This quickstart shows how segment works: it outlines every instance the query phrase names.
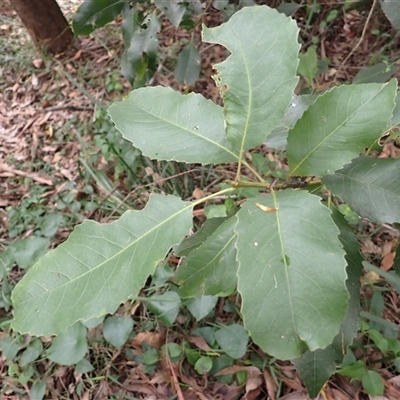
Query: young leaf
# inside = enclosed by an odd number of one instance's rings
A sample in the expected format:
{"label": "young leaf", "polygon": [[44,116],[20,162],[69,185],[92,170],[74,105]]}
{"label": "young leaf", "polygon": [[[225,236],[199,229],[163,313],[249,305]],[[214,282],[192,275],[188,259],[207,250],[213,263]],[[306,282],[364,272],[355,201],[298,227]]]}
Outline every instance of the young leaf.
{"label": "young leaf", "polygon": [[161,26],[155,11],[152,15],[147,17],[147,21],[145,21],[146,28],[136,30],[132,35],[129,46],[126,51],[126,61],[130,63],[133,69],[140,79],[142,79],[150,63],[150,60],[156,58],[158,53],[158,38],[157,34]]}
{"label": "young leaf", "polygon": [[151,195],[148,205],[141,211],[127,211],[116,221],[110,224],[102,225],[93,221],[87,221],[76,227],[67,241],[40,259],[16,286],[12,294],[15,316],[12,326],[17,331],[30,333],[34,335],[54,335],[79,320],[84,320],[115,312],[120,303],[136,296],[150,275],[172,246],[180,242],[190,229],[192,222],[192,205],[173,196]]}
{"label": "young leaf", "polygon": [[172,326],[178,314],[181,303],[181,299],[177,293],[172,291],[168,291],[160,295],[157,294],[152,296],[149,298],[148,307],[159,319],[162,323],[168,327]]}
{"label": "young leaf", "polygon": [[237,268],[235,242],[236,242],[236,236],[233,229],[237,218],[231,217],[219,226],[208,238],[202,245],[192,251],[179,267],[175,276],[175,281],[180,287],[180,293],[182,297],[196,297],[202,295],[220,295],[233,290],[236,285],[236,272]]}
{"label": "young leaf", "polygon": [[185,46],[178,56],[177,63],[175,71],[175,78],[178,83],[182,85],[193,85],[199,77],[201,66],[201,59],[200,54],[192,42],[189,45]]}
{"label": "young leaf", "polygon": [[302,76],[307,79],[309,85],[311,85],[313,80],[316,76],[318,71],[318,58],[316,50],[316,46],[312,45],[307,50],[305,53],[299,53],[299,60],[298,73]]}
{"label": "young leaf", "polygon": [[42,400],[45,395],[46,389],[46,382],[44,381],[35,380],[31,387],[29,399],[32,400]]}
{"label": "young leaf", "polygon": [[311,105],[288,135],[287,152],[291,176],[301,176],[310,175],[321,176],[330,171],[335,171],[356,157],[367,147],[377,140],[386,128],[392,114],[397,85],[397,81],[393,80],[387,84],[344,85],[330,90],[318,97],[315,103]]}
{"label": "young leaf", "polygon": [[228,140],[236,147],[240,149],[240,155],[246,150],[260,145],[283,118],[286,110],[291,101],[298,79],[296,75],[297,70],[299,45],[297,41],[298,28],[295,21],[265,6],[244,8],[233,15],[227,23],[215,28],[203,28],[203,39],[208,42],[220,44],[226,47],[231,53],[227,60],[214,66],[218,73],[214,78],[223,98],[226,118],[226,128]]}
{"label": "young leaf", "polygon": [[[237,235],[238,289],[242,296],[242,312],[245,325],[253,339],[264,351],[280,359],[292,359],[300,356],[307,350],[315,350],[329,345],[338,332],[346,311],[348,296],[345,284],[346,278],[344,252],[338,238],[338,229],[331,219],[329,210],[321,204],[319,198],[304,191],[287,190],[277,193],[273,192],[267,196],[260,196],[248,200],[237,214],[238,221],[235,228]],[[258,203],[277,211],[265,212],[254,203]]]}
{"label": "young leaf", "polygon": [[249,336],[243,326],[238,324],[232,324],[230,325],[225,325],[215,332],[215,337],[218,344],[225,353],[234,359],[238,359],[243,357],[247,350],[247,345],[249,340]]}
{"label": "young leaf", "polygon": [[325,349],[319,349],[312,352],[308,351],[302,355],[302,357],[295,359],[292,362],[302,379],[307,388],[308,395],[312,398],[316,398],[324,385],[335,371],[336,367],[335,359],[336,357],[334,349],[330,346]]}
{"label": "young leaf", "polygon": [[161,160],[173,160],[191,163],[211,164],[238,161],[238,153],[226,139],[224,129],[224,122],[223,109],[211,101],[198,94],[193,93],[184,95],[169,88],[161,87],[147,87],[132,91],[126,100],[112,104],[108,111],[117,128],[127,140],[131,141],[135,146],[142,150],[143,154],[151,158]]}
{"label": "young leaf", "polygon": [[198,296],[200,297],[193,298],[187,301],[186,304],[187,307],[192,316],[198,321],[199,321],[206,317],[214,308],[219,298],[215,296]]}
{"label": "young leaf", "polygon": [[47,357],[51,360],[62,365],[73,365],[80,361],[85,355],[88,347],[86,337],[86,329],[79,321],[75,324],[67,328],[58,335],[53,341],[47,353]]}
{"label": "young leaf", "polygon": [[105,1],[91,0],[85,0],[79,7],[73,18],[73,30],[75,36],[83,35],[87,35],[91,33],[96,29],[103,26],[112,21],[120,14],[124,6],[126,0],[109,0]]}
{"label": "young leaf", "polygon": [[110,316],[104,321],[103,328],[103,334],[105,339],[112,345],[117,348],[120,348],[124,345],[132,331],[134,323],[132,318],[128,317],[116,316]]}
{"label": "young leaf", "polygon": [[363,375],[362,380],[362,384],[365,391],[371,396],[382,396],[384,392],[384,382],[382,378],[377,371],[369,370]]}
{"label": "young leaf", "polygon": [[400,167],[400,160],[396,159],[380,159],[361,156],[355,159],[349,164],[342,169],[330,175],[326,175],[323,180],[328,189],[338,196],[360,215],[378,223],[389,223],[400,222],[400,177],[399,173]]}
{"label": "young leaf", "polygon": [[160,11],[164,12],[167,17],[174,26],[178,27],[181,21],[186,9],[185,2],[181,2],[176,0],[153,0],[155,5]]}

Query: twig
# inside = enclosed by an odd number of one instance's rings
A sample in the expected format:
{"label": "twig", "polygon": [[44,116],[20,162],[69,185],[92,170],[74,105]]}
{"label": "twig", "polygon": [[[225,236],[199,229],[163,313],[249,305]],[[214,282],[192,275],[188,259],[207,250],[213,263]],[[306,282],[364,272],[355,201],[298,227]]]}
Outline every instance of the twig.
{"label": "twig", "polygon": [[37,111],[37,113],[41,113],[48,112],[65,110],[66,109],[74,111],[94,111],[94,107],[76,106],[69,104],[66,105],[58,106],[44,108],[40,110]]}
{"label": "twig", "polygon": [[[173,379],[173,384],[177,394],[178,400],[185,400],[185,398],[182,391],[175,371],[170,358],[169,353],[168,346],[166,346],[166,360],[167,364],[170,369]],[[166,340],[167,342],[168,340],[168,335],[167,333]]]}
{"label": "twig", "polygon": [[370,10],[365,24],[360,38],[358,42],[353,48],[345,59],[341,64],[336,72],[334,82],[337,83],[337,80],[339,73],[344,65],[345,65],[350,58],[358,48],[364,40],[369,23],[378,0],[373,0],[373,3]]}

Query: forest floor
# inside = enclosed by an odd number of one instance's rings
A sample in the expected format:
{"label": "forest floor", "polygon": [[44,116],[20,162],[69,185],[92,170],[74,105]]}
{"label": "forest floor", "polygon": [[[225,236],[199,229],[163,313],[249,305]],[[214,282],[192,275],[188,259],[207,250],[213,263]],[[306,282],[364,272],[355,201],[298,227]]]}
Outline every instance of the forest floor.
{"label": "forest floor", "polygon": [[[226,377],[209,374],[201,375],[167,359],[155,363],[148,360],[151,353],[140,344],[145,341],[158,351],[167,341],[180,343],[184,339],[205,353],[212,351],[204,339],[192,334],[197,324],[188,323],[184,310],[178,317],[180,327],[166,329],[149,312],[143,303],[137,302],[131,310],[122,305],[119,314],[129,313],[135,320],[135,332],[122,349],[113,348],[104,339],[100,328],[90,329],[88,334],[90,361],[94,369],[89,372],[81,372],[73,366],[64,366],[47,360],[46,351],[52,342],[52,338],[42,338],[43,355],[25,365],[21,361],[21,354],[34,339],[27,336],[17,337],[9,328],[12,312],[9,293],[31,265],[50,248],[54,248],[68,237],[74,226],[87,218],[102,222],[113,220],[127,210],[142,208],[151,191],[177,194],[186,199],[195,197],[199,183],[207,172],[206,186],[230,174],[230,170],[214,172],[193,165],[190,170],[176,163],[156,163],[141,157],[136,150],[127,147],[114,129],[106,113],[107,106],[130,93],[130,86],[121,75],[119,60],[123,50],[119,20],[87,37],[80,37],[67,53],[53,57],[45,56],[34,49],[24,28],[6,2],[0,5],[0,168],[0,259],[5,266],[6,248],[13,245],[19,256],[19,263],[3,269],[0,261],[0,340],[5,340],[0,355],[0,399],[40,398],[31,384],[40,378],[46,382],[46,399],[214,399],[226,400],[242,398],[247,400],[266,399],[304,400],[309,397],[292,363],[273,360],[254,345],[250,345],[245,357],[225,370]],[[321,92],[339,83],[351,82],[362,69],[384,62],[392,68],[392,76],[400,78],[400,34],[394,31],[376,2],[369,2],[348,12],[338,1],[305,0],[293,16],[299,24],[303,52],[315,43],[321,70],[311,81],[301,78],[297,92]],[[192,88],[182,87],[174,80],[174,62],[182,46],[190,40],[191,33],[163,22],[160,38],[160,66],[151,83],[200,93],[216,102],[220,101],[212,77],[212,65],[226,58],[226,51],[219,46],[201,45],[201,77]],[[362,251],[365,257],[387,270],[391,269],[399,233],[389,226],[378,229],[366,221],[362,241]],[[396,370],[389,369],[376,347],[367,346],[368,350],[360,354],[364,361],[385,379],[385,396],[378,399],[400,399],[400,377]],[[372,399],[359,382],[335,374],[317,399],[332,400]],[[235,296],[219,301],[211,321],[221,323],[238,319]],[[389,315],[392,322],[399,323],[397,294],[391,292],[385,299],[384,315]],[[203,21],[208,27],[223,23],[221,13],[210,7]],[[75,0],[58,0],[69,21],[81,1]],[[383,155],[400,157],[399,149],[393,145],[384,148]],[[6,355],[5,344],[12,337],[18,345]],[[370,288],[364,288],[365,303],[370,302],[375,292]],[[276,157],[275,153],[263,148],[266,157]],[[279,0],[262,2],[276,8]],[[142,356],[147,354],[147,361],[136,362]],[[195,35],[201,37],[199,27]],[[359,342],[365,345],[361,334]]]}

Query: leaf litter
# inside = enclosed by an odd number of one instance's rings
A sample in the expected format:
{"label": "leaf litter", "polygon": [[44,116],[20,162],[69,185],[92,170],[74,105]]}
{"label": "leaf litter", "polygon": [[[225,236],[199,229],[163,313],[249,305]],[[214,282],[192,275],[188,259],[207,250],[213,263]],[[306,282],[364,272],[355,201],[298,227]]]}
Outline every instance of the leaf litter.
{"label": "leaf litter", "polygon": [[[57,199],[72,190],[78,198],[83,184],[79,162],[82,146],[93,147],[90,131],[81,133],[82,141],[76,140],[78,126],[90,125],[96,108],[129,91],[129,86],[119,77],[123,89],[115,94],[104,90],[104,71],[115,71],[120,68],[114,56],[121,53],[121,43],[118,34],[107,37],[107,45],[115,54],[106,51],[95,35],[80,39],[80,46],[54,60],[38,55],[32,47],[26,33],[6,2],[0,5],[0,39],[4,49],[0,64],[0,254],[15,239],[8,236],[8,209],[17,207],[34,190],[41,188],[39,198],[51,210],[57,210]],[[208,376],[199,376],[182,361],[161,360],[159,365],[150,373],[120,351],[109,348],[104,344],[94,344],[90,350],[96,370],[85,377],[74,372],[73,367],[52,366],[52,375],[46,375],[51,398],[59,398],[58,393],[69,393],[66,398],[77,398],[74,392],[79,384],[85,388],[79,399],[108,398],[118,391],[145,399],[167,399],[177,393],[179,399],[277,399],[298,400],[307,398],[304,388],[293,366],[285,362],[275,362],[272,368],[259,369],[255,367],[235,365],[219,372],[234,373],[247,370],[249,378],[245,386],[221,383]],[[389,48],[389,59],[396,59],[399,55],[398,36],[392,35],[390,27],[380,11],[376,9],[366,34],[360,43],[368,9],[346,12],[334,19],[325,27],[321,24],[332,10],[337,9],[337,1],[324,1],[322,11],[314,15],[311,26],[306,26],[307,12],[305,7],[299,9],[295,15],[301,29],[305,49],[310,45],[314,36],[319,39],[319,59],[329,58],[330,66],[315,79],[315,90],[320,91],[332,86],[333,78],[349,82],[361,68],[369,65],[372,53],[383,58],[382,48]],[[365,222],[360,232],[369,236],[363,243],[363,253],[372,262],[388,271],[393,267],[393,252],[398,242],[398,234],[389,228],[376,232],[372,224]],[[127,349],[139,355],[143,353],[142,343],[146,342],[158,350],[167,340],[179,342],[186,340],[199,350],[207,352],[210,348],[203,338],[192,336],[189,329],[179,335],[160,327],[158,331],[138,330]],[[221,100],[211,77],[213,73],[212,65],[224,59],[227,55],[225,48],[202,43],[199,49],[202,55],[202,75],[192,89],[221,105]],[[360,385],[351,384],[346,378],[336,375],[329,381],[319,399],[372,399],[362,391]],[[174,82],[171,61],[176,56],[168,49],[151,84],[169,86],[182,91],[186,89]],[[190,32],[179,30],[164,20],[161,41],[169,49],[190,39]],[[379,364],[379,371],[385,379],[385,399],[400,399],[400,385],[396,375]],[[396,293],[386,292],[383,317],[399,325],[400,298]],[[0,355],[0,378],[9,388],[2,398],[16,399],[4,362],[4,357]],[[222,16],[210,7],[206,22],[208,27],[220,25]],[[76,0],[64,0],[59,2],[66,15],[71,15],[80,3]],[[399,157],[399,149],[391,142],[384,147],[380,157]],[[223,312],[224,300],[220,300],[215,319],[226,323],[233,315]],[[143,323],[148,317],[144,304],[138,303],[133,316]],[[97,381],[91,378],[111,373],[119,375],[119,383],[104,379]],[[54,243],[63,241],[70,231],[71,226],[59,229]],[[100,220],[106,216],[103,212],[82,213],[78,218],[89,217]],[[18,280],[23,272],[14,267],[9,273],[10,282]],[[44,373],[51,365],[45,360],[36,364],[38,371]],[[340,65],[360,41],[357,49],[342,69]],[[29,227],[19,237],[25,237],[32,233],[34,227]],[[384,32],[390,32],[390,37],[374,34],[377,29]],[[277,161],[274,153],[262,148],[272,160]],[[87,67],[90,71],[82,82],[79,78]],[[364,287],[365,298],[372,296],[372,291]],[[271,6],[277,6],[279,1],[266,1]],[[196,38],[200,38],[200,26],[195,31]],[[78,87],[69,77],[75,78],[82,87]],[[0,317],[9,316],[0,308]],[[103,168],[107,161],[103,160],[97,165]],[[42,338],[43,343],[50,342],[50,338]],[[7,337],[8,333],[0,332],[2,338]],[[398,68],[394,76],[400,77]],[[90,100],[84,91],[92,95]]]}

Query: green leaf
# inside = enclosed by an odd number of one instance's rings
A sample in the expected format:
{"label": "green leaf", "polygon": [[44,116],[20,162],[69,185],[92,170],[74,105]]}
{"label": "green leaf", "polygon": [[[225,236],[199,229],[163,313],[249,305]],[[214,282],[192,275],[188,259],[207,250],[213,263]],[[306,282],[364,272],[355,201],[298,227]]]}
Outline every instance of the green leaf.
{"label": "green leaf", "polygon": [[221,204],[217,205],[211,205],[204,207],[204,215],[205,215],[207,219],[218,218],[222,218],[227,217],[227,210],[225,205],[224,204]]}
{"label": "green leaf", "polygon": [[227,218],[214,218],[210,219],[207,219],[201,227],[192,235],[184,239],[181,244],[175,247],[175,254],[179,257],[183,257],[189,255],[191,251],[197,248],[206,241],[206,240],[223,222],[227,220]]}
{"label": "green leaf", "polygon": [[187,308],[193,317],[198,321],[199,321],[206,317],[214,308],[219,298],[215,296],[201,296],[188,300],[186,303]]}
{"label": "green leaf", "polygon": [[392,127],[400,125],[400,93],[398,90],[395,100],[395,104],[396,104],[394,109],[392,118],[390,122],[390,127]]}
{"label": "green leaf", "polygon": [[168,354],[171,359],[172,362],[175,362],[181,358],[182,352],[182,346],[176,343],[170,342],[166,344],[164,344],[161,348],[161,349],[164,354]]}
{"label": "green leaf", "polygon": [[75,372],[82,374],[90,372],[94,370],[94,368],[92,364],[85,358],[83,358],[76,364],[74,368]]}
{"label": "green leaf", "polygon": [[400,160],[396,159],[379,159],[361,156],[355,159],[349,164],[342,169],[330,175],[326,175],[323,180],[328,189],[347,203],[361,216],[368,218],[374,222],[385,223],[389,223],[400,222],[400,176],[399,172],[400,168]]}
{"label": "green leaf", "polygon": [[152,284],[156,286],[162,286],[173,278],[175,273],[173,269],[167,264],[169,263],[164,263],[162,264],[157,266],[157,267],[152,277]]}
{"label": "green leaf", "polygon": [[79,7],[73,18],[73,22],[72,25],[75,36],[83,35],[87,35],[91,33],[96,29],[103,26],[112,21],[120,14],[123,8],[125,0],[109,0],[105,1],[91,0],[85,0]]}
{"label": "green leaf", "polygon": [[143,363],[146,365],[153,365],[157,363],[159,359],[159,351],[155,348],[148,347],[145,351],[143,355]]}
{"label": "green leaf", "polygon": [[38,233],[43,236],[52,238],[56,233],[60,224],[63,220],[63,218],[62,214],[58,214],[52,213],[54,214],[49,214],[44,217],[40,222],[39,226],[40,230]]}
{"label": "green leaf", "polygon": [[142,150],[143,154],[151,158],[161,160],[174,160],[183,162],[208,164],[238,161],[237,151],[230,145],[225,136],[223,109],[201,95],[192,93],[185,95],[165,87],[147,87],[132,91],[125,101],[114,103],[108,111],[117,128],[127,140],[131,141],[135,146]]}
{"label": "green leaf", "polygon": [[298,80],[296,76],[299,46],[297,39],[298,28],[295,21],[265,6],[246,7],[234,14],[227,23],[215,28],[209,28],[203,27],[203,39],[208,42],[224,45],[231,53],[227,60],[214,66],[218,73],[214,78],[221,92],[223,100],[226,119],[226,128],[228,140],[236,147],[240,149],[240,155],[246,150],[260,145],[283,118],[286,110],[291,101]]}
{"label": "green leaf", "polygon": [[364,362],[360,360],[359,360],[354,363],[343,368],[338,370],[337,373],[343,376],[346,376],[355,379],[361,379],[367,372]]}
{"label": "green leaf", "polygon": [[199,77],[201,66],[201,59],[200,54],[197,49],[192,42],[183,48],[179,55],[177,60],[177,64],[175,70],[175,78],[178,83],[182,85],[193,85]]}
{"label": "green leaf", "polygon": [[63,330],[53,341],[47,352],[47,357],[52,361],[64,365],[72,365],[78,363],[85,355],[88,347],[86,337],[86,328],[79,322]]}
{"label": "green leaf", "polygon": [[282,13],[289,17],[290,16],[295,13],[298,9],[302,7],[302,5],[300,4],[291,3],[285,2],[283,2],[276,8],[278,12]]}
{"label": "green leaf", "polygon": [[195,369],[197,373],[201,375],[205,374],[211,370],[212,368],[213,363],[211,358],[209,357],[200,357],[196,362],[194,366]]}
{"label": "green leaf", "polygon": [[389,343],[387,339],[378,331],[373,329],[369,329],[368,331],[368,335],[369,337],[374,343],[377,346],[381,353],[387,353],[389,348]]}
{"label": "green leaf", "polygon": [[193,250],[181,264],[178,269],[175,276],[175,281],[180,287],[180,293],[182,297],[194,297],[206,294],[209,295],[220,295],[232,291],[236,286],[236,274],[237,268],[235,243],[236,241],[236,236],[234,232],[234,226],[237,218],[231,217],[220,225],[205,241],[201,246]]}
{"label": "green leaf", "polygon": [[103,334],[105,339],[112,345],[117,348],[121,348],[125,343],[129,337],[132,332],[133,327],[134,323],[132,318],[128,317],[116,316],[112,316],[107,318],[104,322],[103,327]]}
{"label": "green leaf", "polygon": [[168,291],[160,295],[154,295],[148,298],[148,307],[158,318],[162,323],[168,327],[172,326],[178,314],[181,303],[181,299],[177,293],[172,291]]}
{"label": "green leaf", "polygon": [[234,324],[223,326],[215,332],[215,337],[218,344],[221,348],[226,354],[234,359],[239,359],[243,357],[247,351],[247,347],[249,339],[248,334],[242,325]]}
{"label": "green leaf", "polygon": [[166,16],[175,27],[178,27],[184,15],[186,8],[184,1],[170,0],[153,0],[155,5],[160,11],[164,12]]}
{"label": "green leaf", "polygon": [[303,354],[301,358],[294,359],[292,362],[302,379],[307,388],[308,395],[312,398],[316,398],[324,385],[335,371],[336,367],[335,358],[335,352],[331,346],[326,349],[319,349],[312,352],[308,351]]}
{"label": "green leaf", "polygon": [[382,396],[384,393],[384,382],[381,376],[376,371],[368,370],[366,374],[362,377],[362,384],[365,391],[371,396]]}
{"label": "green leaf", "polygon": [[41,354],[43,350],[43,346],[41,341],[39,340],[41,339],[36,338],[31,341],[27,347],[23,352],[19,361],[19,366],[24,367],[30,363],[36,360]]}
{"label": "green leaf", "polygon": [[337,363],[340,364],[343,358],[343,352],[351,345],[359,330],[360,314],[360,278],[362,271],[362,263],[363,259],[360,253],[360,245],[353,230],[348,224],[344,217],[337,209],[332,209],[332,217],[340,231],[339,238],[346,253],[345,257],[348,265],[346,270],[348,277],[346,282],[346,286],[350,296],[345,318],[342,323],[339,331],[332,344],[323,349],[319,349],[313,352],[308,351],[300,358],[292,361],[304,382],[311,397],[316,397],[325,383],[335,371]]}
{"label": "green leaf", "polygon": [[290,172],[291,176],[306,176],[310,175],[321,176],[329,172],[335,171],[357,156],[367,147],[377,140],[386,128],[391,117],[394,106],[394,101],[397,85],[397,81],[393,80],[387,84],[344,85],[330,90],[319,96],[298,121],[293,129],[289,132],[287,150]]}
{"label": "green leaf", "polygon": [[46,383],[45,381],[35,380],[30,390],[29,397],[30,400],[42,400],[44,397],[46,390]]}
{"label": "green leaf", "polygon": [[308,108],[312,104],[313,104],[318,96],[314,95],[299,95],[301,96],[294,95],[294,96],[287,110],[284,118],[282,122],[272,132],[267,138],[265,144],[267,147],[279,150],[285,150],[287,142],[287,138],[289,130],[293,128],[296,124],[297,120],[301,118],[303,114]]}
{"label": "green leaf", "polygon": [[382,9],[394,28],[396,29],[400,29],[400,3],[396,1],[390,0],[381,0],[381,5]]}
{"label": "green leaf", "polygon": [[136,297],[150,275],[172,246],[180,242],[192,226],[192,204],[171,196],[151,195],[148,205],[141,211],[127,211],[116,221],[110,224],[102,225],[92,221],[87,221],[76,227],[67,241],[39,260],[16,286],[12,294],[15,316],[12,326],[14,330],[31,333],[33,335],[48,335],[57,334],[68,326],[79,320],[85,320],[115,312],[120,304],[130,298]]}
{"label": "green leaf", "polygon": [[128,58],[128,50],[130,46],[134,33],[138,31],[141,25],[139,20],[139,16],[135,9],[136,8],[131,8],[126,4],[122,11],[123,20],[121,26],[123,39],[125,50],[121,58],[121,71],[124,77],[132,84],[135,78],[136,74],[134,70],[134,67]]}
{"label": "green leaf", "polygon": [[310,46],[305,53],[300,53],[299,58],[298,73],[304,77],[308,80],[308,84],[311,84],[313,80],[316,76],[318,71],[318,59],[316,50],[315,46]]}
{"label": "green leaf", "polygon": [[381,62],[373,66],[364,68],[359,71],[356,75],[353,80],[353,84],[370,83],[383,83],[389,80],[393,76],[397,69],[395,64],[390,65],[386,62]]}
{"label": "green leaf", "polygon": [[158,38],[157,34],[161,27],[159,20],[155,12],[147,17],[143,24],[144,28],[135,30],[132,35],[130,44],[126,51],[126,61],[129,62],[135,72],[139,77],[139,79],[143,78],[151,60],[156,58],[158,54]]}
{"label": "green leaf", "polygon": [[[313,351],[328,346],[338,332],[347,307],[348,294],[345,284],[346,279],[344,253],[338,238],[338,229],[331,219],[330,211],[320,203],[319,197],[297,190],[286,190],[264,196],[260,196],[248,200],[237,214],[238,221],[235,228],[237,235],[237,258],[239,263],[238,278],[238,290],[242,296],[242,312],[245,326],[256,343],[266,352],[280,359],[292,359],[300,356],[307,350]],[[269,207],[271,212],[264,211],[261,207]]]}
{"label": "green leaf", "polygon": [[1,352],[5,359],[10,361],[14,359],[14,358],[17,354],[20,348],[20,344],[19,344],[17,339],[13,337],[6,337],[0,340],[0,346]]}
{"label": "green leaf", "polygon": [[17,264],[21,269],[25,269],[33,265],[41,256],[45,254],[50,244],[50,239],[34,235],[25,238],[19,240],[11,245],[12,247],[12,253]]}
{"label": "green leaf", "polygon": [[340,363],[343,356],[343,350],[352,344],[359,330],[361,305],[360,307],[360,278],[362,274],[362,266],[363,258],[360,252],[360,244],[353,230],[348,224],[344,216],[336,209],[332,209],[332,218],[340,230],[339,238],[346,253],[345,258],[347,262],[347,277],[346,286],[350,296],[348,303],[345,319],[343,321],[338,334],[335,338],[332,345],[336,351],[336,361]]}

